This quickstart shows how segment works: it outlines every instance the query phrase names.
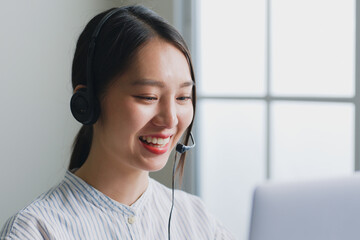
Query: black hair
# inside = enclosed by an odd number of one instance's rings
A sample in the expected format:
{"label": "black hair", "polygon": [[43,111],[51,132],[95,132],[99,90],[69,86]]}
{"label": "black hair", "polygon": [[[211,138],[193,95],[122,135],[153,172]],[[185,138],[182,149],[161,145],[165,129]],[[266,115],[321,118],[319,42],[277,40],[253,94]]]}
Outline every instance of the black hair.
{"label": "black hair", "polygon": [[[94,83],[93,84],[95,95],[100,101],[106,93],[106,90],[116,76],[124,72],[133,57],[139,48],[153,38],[159,38],[164,40],[176,47],[184,54],[187,59],[189,65],[189,69],[192,79],[195,83],[195,79],[190,52],[184,40],[177,30],[169,24],[162,18],[154,12],[140,5],[124,6],[105,22],[96,41],[96,48],[94,53],[93,62]],[[77,85],[86,85],[87,80],[86,71],[86,67],[87,55],[92,35],[96,27],[104,16],[113,9],[110,9],[97,15],[89,21],[80,35],[76,47],[72,67],[72,85],[74,90]],[[73,143],[73,149],[68,169],[80,168],[86,160],[90,151],[93,135],[93,125],[83,125],[79,131]],[[177,169],[181,178],[183,174],[186,154],[184,153],[180,158]],[[193,120],[184,134],[184,144],[188,144]],[[195,84],[192,91],[192,102],[195,116],[196,97]]]}

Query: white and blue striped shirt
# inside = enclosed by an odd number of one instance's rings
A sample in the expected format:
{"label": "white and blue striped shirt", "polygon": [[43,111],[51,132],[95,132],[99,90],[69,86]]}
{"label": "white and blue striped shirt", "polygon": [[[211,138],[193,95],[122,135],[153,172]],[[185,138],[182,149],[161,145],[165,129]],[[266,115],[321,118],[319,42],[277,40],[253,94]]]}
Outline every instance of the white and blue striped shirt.
{"label": "white and blue striped shirt", "polygon": [[[32,239],[59,239],[63,240],[72,239],[125,239],[142,240],[149,239],[153,240],[167,239],[168,221],[171,204],[171,190],[149,177],[149,184],[146,190],[138,200],[130,206],[122,204],[108,197],[69,171],[67,171],[64,180],[59,184],[37,198],[29,205],[8,220],[0,232],[0,239]],[[175,200],[171,223],[171,239],[177,240],[193,239],[197,240],[206,239],[234,239],[230,233],[212,216],[205,209],[202,201],[197,197],[179,190],[175,190]]]}

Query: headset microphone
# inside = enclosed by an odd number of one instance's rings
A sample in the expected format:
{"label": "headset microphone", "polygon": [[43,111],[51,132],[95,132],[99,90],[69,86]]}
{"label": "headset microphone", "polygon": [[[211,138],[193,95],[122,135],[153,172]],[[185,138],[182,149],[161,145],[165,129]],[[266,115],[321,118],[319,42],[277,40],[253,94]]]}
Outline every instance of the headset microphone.
{"label": "headset microphone", "polygon": [[193,137],[192,133],[190,131],[190,136],[193,143],[193,145],[189,146],[183,145],[185,144],[178,143],[176,146],[176,151],[181,154],[195,147],[196,144]]}

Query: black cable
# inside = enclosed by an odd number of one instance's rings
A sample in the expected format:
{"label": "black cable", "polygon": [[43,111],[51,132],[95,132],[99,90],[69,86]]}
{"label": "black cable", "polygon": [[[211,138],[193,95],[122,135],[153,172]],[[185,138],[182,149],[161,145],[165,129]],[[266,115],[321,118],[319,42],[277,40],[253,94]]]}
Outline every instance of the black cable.
{"label": "black cable", "polygon": [[174,205],[174,193],[175,177],[175,169],[177,156],[177,152],[176,151],[175,155],[173,167],[172,178],[172,203],[169,217],[168,226],[168,240],[170,240],[170,232],[171,218]]}

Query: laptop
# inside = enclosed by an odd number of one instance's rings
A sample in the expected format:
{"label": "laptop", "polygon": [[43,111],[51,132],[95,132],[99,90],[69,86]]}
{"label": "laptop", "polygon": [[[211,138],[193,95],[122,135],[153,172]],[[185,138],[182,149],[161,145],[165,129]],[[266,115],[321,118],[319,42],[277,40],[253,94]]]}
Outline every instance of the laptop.
{"label": "laptop", "polygon": [[249,235],[249,240],[360,240],[360,174],[357,173],[352,176],[347,177],[318,180],[287,183],[268,183],[257,187],[254,193],[250,228]]}

